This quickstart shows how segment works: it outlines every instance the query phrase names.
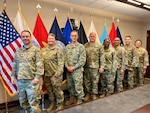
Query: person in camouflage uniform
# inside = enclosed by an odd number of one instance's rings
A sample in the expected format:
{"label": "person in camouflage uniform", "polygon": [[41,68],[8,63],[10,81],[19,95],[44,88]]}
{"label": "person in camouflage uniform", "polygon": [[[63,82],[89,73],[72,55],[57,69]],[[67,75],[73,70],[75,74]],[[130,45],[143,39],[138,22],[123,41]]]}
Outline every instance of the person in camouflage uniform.
{"label": "person in camouflage uniform", "polygon": [[117,36],[114,40],[114,47],[116,54],[116,55],[118,59],[118,65],[115,77],[115,89],[118,93],[119,92],[123,91],[123,83],[124,73],[126,65],[127,60],[126,57],[126,52],[124,48],[120,46],[120,38],[118,37]]}
{"label": "person in camouflage uniform", "polygon": [[90,97],[91,94],[94,101],[97,97],[96,95],[98,94],[98,85],[100,74],[101,73],[103,73],[104,69],[105,60],[103,56],[103,48],[100,44],[96,42],[96,36],[95,32],[91,32],[89,36],[89,40],[91,40],[84,45],[86,52],[86,63],[84,67],[84,81],[83,81],[85,86],[86,94],[85,99],[84,97],[84,101],[88,101]]}
{"label": "person in camouflage uniform", "polygon": [[127,69],[125,71],[124,78],[124,82],[125,88],[126,86],[129,90],[130,89],[134,88],[134,74],[135,70],[134,72],[135,67],[137,67],[139,63],[139,58],[134,46],[132,45],[131,44],[131,40],[132,42],[131,36],[126,36],[125,39],[125,43],[124,47],[126,51],[127,55],[126,54],[127,58],[127,63],[126,67]]}
{"label": "person in camouflage uniform", "polygon": [[135,84],[136,86],[140,86],[144,84],[144,75],[146,71],[147,67],[149,64],[149,56],[147,50],[145,48],[141,47],[142,43],[143,42],[139,39],[138,38],[135,42],[136,51],[138,52],[139,59],[139,63],[135,70]]}
{"label": "person in camouflage uniform", "polygon": [[104,71],[101,75],[100,79],[101,85],[102,95],[100,95],[100,97],[104,97],[105,95],[107,96],[114,93],[114,87],[115,73],[118,67],[117,63],[117,59],[116,54],[114,48],[109,47],[110,43],[110,40],[109,39],[105,39],[103,44],[104,46],[104,56],[106,63],[105,68],[104,66]]}
{"label": "person in camouflage uniform", "polygon": [[[71,34],[72,43],[67,45],[64,52],[65,56],[65,66],[67,69],[67,73],[66,73],[68,85],[69,87],[70,96],[71,96],[69,101],[66,102],[66,105],[70,105],[75,103],[77,104],[81,104],[83,99],[84,99],[83,82],[83,66],[85,65],[86,59],[86,54],[85,49],[83,45],[77,42],[78,36],[78,35],[77,31],[72,31]],[[77,97],[77,102],[76,100]]]}
{"label": "person in camouflage uniform", "polygon": [[18,49],[15,54],[14,63],[12,71],[12,81],[13,85],[16,81],[18,85],[18,95],[21,108],[28,109],[30,108],[30,113],[41,113],[41,111],[39,107],[39,101],[38,99],[39,91],[37,91],[38,87],[40,87],[40,79],[44,73],[43,63],[41,57],[40,53],[40,49],[31,44],[31,34],[28,30],[24,30],[23,32],[22,30],[21,36],[24,46]]}
{"label": "person in camouflage uniform", "polygon": [[64,94],[61,88],[61,85],[64,66],[64,56],[61,48],[55,44],[55,35],[51,33],[48,37],[48,46],[43,49],[42,52],[42,56],[44,64],[44,83],[47,90],[49,97],[49,101],[50,99],[51,103],[47,110],[49,112],[55,109],[57,103],[57,105],[58,105],[56,110],[59,110],[63,108]]}

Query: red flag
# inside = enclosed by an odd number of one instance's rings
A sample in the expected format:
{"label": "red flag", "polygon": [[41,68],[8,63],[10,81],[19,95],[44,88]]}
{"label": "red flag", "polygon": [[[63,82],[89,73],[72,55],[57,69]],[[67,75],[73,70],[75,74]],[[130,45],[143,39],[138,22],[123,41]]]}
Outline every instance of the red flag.
{"label": "red flag", "polygon": [[116,36],[116,31],[114,22],[112,22],[112,26],[111,30],[109,34],[110,41],[112,45],[113,47],[114,45],[114,39],[117,35]]}
{"label": "red flag", "polygon": [[39,13],[38,13],[35,25],[33,33],[35,37],[39,43],[42,49],[44,47],[44,43],[47,43],[48,33],[42,21]]}
{"label": "red flag", "polygon": [[16,30],[8,17],[6,12],[5,11],[4,9],[2,13],[0,16],[0,79],[1,79],[5,89],[6,89],[10,96],[11,96],[15,95],[17,91],[17,87],[16,85],[11,83],[12,64],[13,64],[14,59],[14,55],[17,49],[21,47],[23,44],[19,34]]}
{"label": "red flag", "polygon": [[[34,29],[33,34],[37,40],[40,45],[41,49],[42,48],[46,45],[43,44],[47,43],[48,34],[46,29],[44,25],[40,16],[39,11],[38,12],[37,17]],[[42,93],[45,93],[46,91],[46,89],[44,85],[43,85],[42,89]]]}

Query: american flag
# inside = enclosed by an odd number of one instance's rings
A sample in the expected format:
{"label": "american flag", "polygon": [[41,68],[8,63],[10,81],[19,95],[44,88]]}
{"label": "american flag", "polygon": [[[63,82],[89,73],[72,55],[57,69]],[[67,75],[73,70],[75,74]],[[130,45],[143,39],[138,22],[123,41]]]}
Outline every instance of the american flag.
{"label": "american flag", "polygon": [[9,18],[7,15],[6,11],[4,10],[3,10],[1,15],[0,16],[0,77],[5,88],[10,95],[10,96],[14,96],[12,95],[16,94],[17,90],[17,86],[16,85],[11,83],[12,64],[13,64],[14,59],[14,55],[17,49],[21,47],[23,43],[22,42],[19,34],[14,27]]}

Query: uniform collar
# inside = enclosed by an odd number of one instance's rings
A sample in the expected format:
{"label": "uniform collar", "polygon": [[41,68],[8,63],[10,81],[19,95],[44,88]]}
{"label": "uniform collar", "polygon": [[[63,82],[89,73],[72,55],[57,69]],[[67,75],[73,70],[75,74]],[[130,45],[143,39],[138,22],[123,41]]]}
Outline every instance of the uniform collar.
{"label": "uniform collar", "polygon": [[30,44],[25,46],[24,44],[23,46],[23,50],[26,50],[32,47],[32,46],[31,42]]}

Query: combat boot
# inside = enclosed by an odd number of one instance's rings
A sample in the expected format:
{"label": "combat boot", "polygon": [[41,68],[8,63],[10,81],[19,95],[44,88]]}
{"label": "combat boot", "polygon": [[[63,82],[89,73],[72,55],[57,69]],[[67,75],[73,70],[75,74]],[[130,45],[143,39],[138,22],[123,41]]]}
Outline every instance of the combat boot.
{"label": "combat boot", "polygon": [[89,100],[90,96],[90,95],[91,94],[87,93],[84,99],[85,102]]}
{"label": "combat boot", "polygon": [[100,98],[101,98],[105,97],[106,93],[105,91],[102,91],[102,95],[101,93]]}
{"label": "combat boot", "polygon": [[52,101],[50,105],[47,109],[47,112],[50,112],[56,108],[56,104],[53,100],[53,103]]}
{"label": "combat boot", "polygon": [[76,105],[82,104],[82,99],[78,99]]}
{"label": "combat boot", "polygon": [[70,100],[65,103],[67,106],[77,103],[75,102],[77,101],[75,96],[71,96]]}
{"label": "combat boot", "polygon": [[64,108],[64,103],[62,102],[63,103],[59,103],[57,107],[56,111],[58,111]]}
{"label": "combat boot", "polygon": [[97,99],[97,96],[94,94],[93,93],[92,99],[95,100]]}
{"label": "combat boot", "polygon": [[36,111],[36,113],[42,113],[41,109],[39,107]]}

